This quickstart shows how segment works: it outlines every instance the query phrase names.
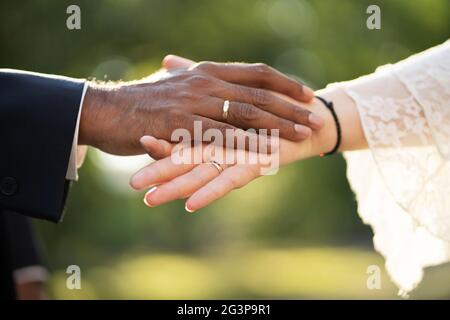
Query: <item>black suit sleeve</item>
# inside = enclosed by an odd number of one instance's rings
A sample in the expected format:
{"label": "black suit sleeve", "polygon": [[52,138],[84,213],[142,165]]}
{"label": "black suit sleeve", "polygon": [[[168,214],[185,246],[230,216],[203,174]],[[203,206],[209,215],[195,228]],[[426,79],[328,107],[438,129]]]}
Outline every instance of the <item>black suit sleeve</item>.
{"label": "black suit sleeve", "polygon": [[69,182],[65,180],[84,85],[84,81],[67,78],[10,70],[0,70],[0,207],[31,216],[57,222],[61,218]]}

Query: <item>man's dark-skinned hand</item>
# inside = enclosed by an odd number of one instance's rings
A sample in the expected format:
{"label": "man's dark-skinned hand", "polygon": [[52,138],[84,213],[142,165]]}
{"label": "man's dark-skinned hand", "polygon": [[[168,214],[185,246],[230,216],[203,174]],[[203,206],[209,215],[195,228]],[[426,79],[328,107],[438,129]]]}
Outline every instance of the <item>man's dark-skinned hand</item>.
{"label": "man's dark-skinned hand", "polygon": [[[263,64],[224,63],[200,62],[187,69],[177,69],[137,81],[114,84],[102,84],[90,83],[83,105],[80,124],[79,143],[93,146],[111,154],[126,155],[139,154],[143,151],[138,139],[147,134],[170,142],[172,132],[176,129],[185,128],[193,135],[194,121],[201,121],[203,131],[213,128],[221,130],[225,135],[225,129],[264,129],[279,129],[280,137],[295,141],[307,138],[311,133],[311,129],[318,130],[324,124],[320,117],[285,100],[278,97],[274,92],[284,94],[299,101],[308,102],[313,98],[313,91],[294,80]],[[223,104],[225,100],[231,101],[226,124],[223,118]]]}

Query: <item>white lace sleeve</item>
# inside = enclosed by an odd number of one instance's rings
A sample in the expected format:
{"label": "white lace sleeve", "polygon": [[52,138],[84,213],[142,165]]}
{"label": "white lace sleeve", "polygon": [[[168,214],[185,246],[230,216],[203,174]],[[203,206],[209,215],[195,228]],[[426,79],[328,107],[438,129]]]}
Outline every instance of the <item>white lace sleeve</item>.
{"label": "white lace sleeve", "polygon": [[415,288],[421,280],[424,268],[450,261],[450,40],[446,43],[411,57],[399,63],[382,67],[373,74],[348,82],[339,84],[357,104],[363,128],[370,150],[346,152],[344,155],[347,161],[347,175],[358,202],[358,211],[362,219],[373,228],[375,248],[386,258],[386,268],[392,279],[403,295]]}

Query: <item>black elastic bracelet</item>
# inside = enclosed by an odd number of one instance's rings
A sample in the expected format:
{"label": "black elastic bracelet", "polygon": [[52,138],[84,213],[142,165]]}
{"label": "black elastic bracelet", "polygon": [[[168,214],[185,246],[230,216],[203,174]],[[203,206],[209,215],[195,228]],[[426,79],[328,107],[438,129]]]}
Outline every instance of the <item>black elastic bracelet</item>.
{"label": "black elastic bracelet", "polygon": [[335,153],[336,153],[340,146],[341,142],[341,126],[333,105],[333,102],[325,100],[325,99],[319,96],[315,97],[322,102],[331,113],[335,122],[337,134],[337,138],[336,143],[333,149],[330,151],[324,154],[320,154],[321,157],[331,155]]}

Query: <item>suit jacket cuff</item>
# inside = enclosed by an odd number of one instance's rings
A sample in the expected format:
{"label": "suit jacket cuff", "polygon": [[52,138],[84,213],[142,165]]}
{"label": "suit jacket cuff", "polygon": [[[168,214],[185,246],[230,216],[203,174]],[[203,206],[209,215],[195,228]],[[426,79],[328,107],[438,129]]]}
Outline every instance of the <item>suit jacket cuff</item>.
{"label": "suit jacket cuff", "polygon": [[56,222],[61,220],[68,189],[70,185],[66,179],[68,165],[79,113],[79,108],[85,84],[84,80],[13,70],[0,70],[0,137],[3,155],[0,159],[0,207],[31,216]]}
{"label": "suit jacket cuff", "polygon": [[67,167],[66,179],[76,181],[78,180],[78,170],[81,166],[84,161],[87,151],[87,146],[78,146],[78,140],[80,119],[83,106],[84,99],[87,89],[88,85],[86,81],[84,86],[81,98],[78,115],[77,122],[74,134],[68,168]]}

